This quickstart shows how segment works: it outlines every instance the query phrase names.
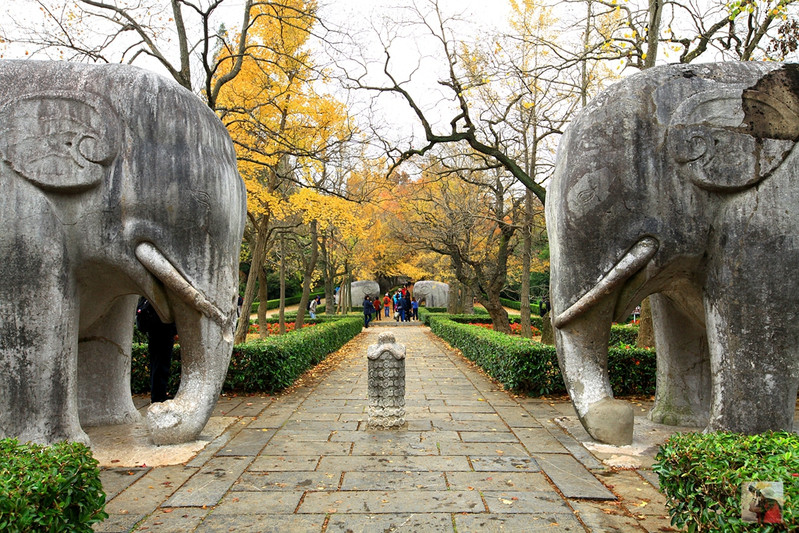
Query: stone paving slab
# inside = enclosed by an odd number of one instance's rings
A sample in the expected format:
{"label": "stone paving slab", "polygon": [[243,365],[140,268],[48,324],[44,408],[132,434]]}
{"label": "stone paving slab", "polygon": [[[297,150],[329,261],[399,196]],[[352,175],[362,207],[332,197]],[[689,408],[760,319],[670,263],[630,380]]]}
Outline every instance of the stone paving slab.
{"label": "stone paving slab", "polygon": [[536,472],[512,472],[447,472],[447,480],[451,489],[456,490],[501,491],[507,490],[514,491],[530,491],[534,492],[543,491],[555,492],[554,488],[549,484],[543,474]]}
{"label": "stone paving slab", "polygon": [[[570,515],[559,514],[518,514],[514,515],[478,514],[455,515],[454,520],[458,532],[503,533],[513,532],[536,533],[563,533],[584,532],[585,530],[576,518]],[[598,533],[604,533],[615,530],[601,530],[594,530]]]}
{"label": "stone paving slab", "polygon": [[380,471],[467,471],[472,470],[465,456],[352,456],[334,457],[330,456],[322,458],[319,464],[319,469],[332,470],[338,470],[347,472]]}
{"label": "stone paving slab", "polygon": [[315,515],[306,514],[302,515],[292,514],[229,515],[213,513],[195,529],[195,533],[286,533],[321,532],[325,521],[325,514]]}
{"label": "stone paving slab", "polygon": [[474,471],[483,472],[513,472],[517,471],[536,472],[541,471],[538,463],[532,458],[528,456],[506,456],[471,456],[470,458]]}
{"label": "stone paving slab", "polygon": [[305,492],[301,491],[273,491],[268,493],[260,492],[249,492],[241,491],[231,492],[224,497],[215,508],[214,514],[237,515],[290,514],[295,511]]}
{"label": "stone paving slab", "polygon": [[534,457],[542,469],[564,495],[568,498],[606,500],[615,500],[615,496],[589,471],[571,455],[561,454],[535,454]]}
{"label": "stone paving slab", "polygon": [[363,491],[321,492],[307,493],[299,508],[299,513],[344,513],[348,514],[375,513],[410,513],[439,512],[448,513],[479,512],[486,511],[479,493],[472,491],[420,491]]}
{"label": "stone paving slab", "polygon": [[347,515],[336,513],[331,516],[325,533],[364,533],[387,532],[442,533],[452,533],[453,529],[451,514],[442,513],[386,514],[374,515]]}
{"label": "stone paving slab", "polygon": [[151,515],[139,526],[139,530],[144,531],[150,531],[160,533],[183,533],[194,530],[211,511],[207,509],[192,507],[186,507],[182,508],[176,508],[160,509]]}
{"label": "stone paving slab", "polygon": [[447,490],[447,482],[443,472],[346,472],[340,490],[376,490],[380,491],[399,490],[436,490],[440,491]]}
{"label": "stone paving slab", "polygon": [[167,507],[193,507],[212,506],[217,504],[248,466],[252,458],[248,457],[217,457],[209,461],[168,499],[162,506]]}
{"label": "stone paving slab", "polygon": [[231,488],[232,492],[304,491],[337,490],[342,476],[341,472],[319,472],[315,471],[301,472],[272,471],[270,472],[244,472],[237,482]]}
{"label": "stone paving slab", "polygon": [[150,471],[151,467],[134,467],[130,468],[109,468],[101,470],[100,474],[100,478],[107,500],[111,500],[124,490]]}
{"label": "stone paving slab", "polygon": [[556,492],[505,491],[484,491],[483,495],[490,512],[499,514],[518,513],[526,514],[531,513],[555,513],[572,515],[572,510],[562,498]]}
{"label": "stone paving slab", "polygon": [[234,438],[229,441],[217,452],[217,456],[256,456],[264,448],[271,437],[275,434],[275,430],[270,430],[265,429],[244,429],[237,434]]}

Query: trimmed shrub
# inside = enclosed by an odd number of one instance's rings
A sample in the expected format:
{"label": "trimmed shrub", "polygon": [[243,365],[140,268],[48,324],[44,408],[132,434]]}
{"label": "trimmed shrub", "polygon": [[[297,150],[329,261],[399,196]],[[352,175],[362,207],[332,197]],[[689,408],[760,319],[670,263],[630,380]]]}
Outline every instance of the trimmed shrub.
{"label": "trimmed shrub", "polygon": [[[285,306],[300,304],[302,294],[285,298]],[[276,299],[269,299],[266,304],[267,305],[266,310],[278,309],[280,305],[280,298]],[[257,313],[260,305],[260,302],[255,301],[251,307],[251,314]],[[324,297],[324,291],[310,292],[309,298],[318,296]]]}
{"label": "trimmed shrub", "polygon": [[[660,447],[653,470],[658,474],[661,490],[667,497],[667,507],[671,515],[671,523],[690,532],[719,531],[748,532],[799,531],[799,518],[795,504],[799,499],[799,436],[785,431],[749,436],[729,433],[691,434],[674,434]],[[759,524],[742,521],[742,482],[761,481],[783,482],[784,505],[782,511],[783,524]]]}
{"label": "trimmed shrub", "polygon": [[[500,298],[500,303],[504,306],[516,310],[521,310],[521,302],[516,301],[504,298]],[[532,314],[539,317],[540,311],[538,301],[530,304],[530,309]]]}
{"label": "trimmed shrub", "polygon": [[8,532],[57,531],[92,532],[92,524],[100,522],[109,516],[104,512],[105,496],[99,477],[98,464],[87,447],[78,443],[61,442],[49,447],[33,444],[21,444],[15,439],[1,439],[0,447],[0,531]]}
{"label": "trimmed shrub", "polygon": [[[290,386],[304,372],[321,361],[330,353],[337,350],[361,331],[363,326],[363,318],[353,316],[317,319],[314,326],[280,335],[273,335],[261,340],[235,345],[223,389],[244,392],[276,392]],[[149,393],[149,366],[146,345],[133,344],[132,393]],[[176,394],[180,380],[180,347],[176,346],[173,358],[168,389],[170,395]],[[278,320],[269,319],[270,324]]]}
{"label": "trimmed shrub", "polygon": [[304,372],[321,361],[330,353],[338,349],[360,332],[364,322],[359,318],[353,317],[326,321],[318,324],[311,328],[305,328],[283,335],[271,336],[264,339],[234,346],[231,362],[223,389],[245,392],[275,392],[290,386]]}
{"label": "trimmed shrub", "polygon": [[[464,356],[476,363],[508,389],[533,395],[562,394],[566,392],[558,364],[555,348],[529,339],[508,335],[484,328],[456,322],[450,315],[431,314],[427,319],[432,332],[462,352]],[[656,361],[654,350],[645,349],[609,347],[608,366],[611,385],[615,395],[654,394]]]}
{"label": "trimmed shrub", "polygon": [[635,346],[637,340],[639,328],[637,325],[621,324],[613,324],[611,327],[609,345],[613,346],[618,345],[628,345]]}

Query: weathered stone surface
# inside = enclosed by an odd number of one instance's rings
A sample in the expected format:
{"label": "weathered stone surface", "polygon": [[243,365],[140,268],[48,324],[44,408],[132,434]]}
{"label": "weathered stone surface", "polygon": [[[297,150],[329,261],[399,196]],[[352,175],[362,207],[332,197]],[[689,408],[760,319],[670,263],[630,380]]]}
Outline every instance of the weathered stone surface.
{"label": "weathered stone surface", "polygon": [[402,427],[405,423],[405,357],[406,351],[403,345],[396,342],[393,332],[384,332],[379,335],[377,344],[369,347],[367,351],[368,367],[368,397],[369,401],[368,416],[368,424],[369,428],[385,429]]}
{"label": "weathered stone surface", "polygon": [[63,440],[89,442],[81,426],[133,422],[139,417],[130,399],[130,355],[136,294],[148,297],[163,320],[178,324],[184,375],[177,398],[151,407],[146,420],[157,445],[195,440],[210,416],[224,380],[232,348],[239,251],[246,209],[245,188],[237,172],[236,156],[230,137],[218,117],[191,92],[160,76],[126,65],[89,65],[59,62],[1,61],[0,70],[0,177],[5,189],[0,201],[1,250],[0,275],[0,436],[47,443]]}
{"label": "weathered stone surface", "polygon": [[415,297],[420,304],[423,303],[425,307],[447,307],[449,302],[449,285],[446,283],[429,280],[415,282],[412,292],[414,298]]}
{"label": "weathered stone surface", "polygon": [[795,272],[799,257],[799,188],[796,181],[799,159],[794,143],[799,136],[799,66],[732,62],[700,65],[673,65],[650,69],[614,85],[585,107],[561,140],[554,178],[548,190],[546,210],[552,269],[551,292],[559,362],[576,411],[594,438],[629,445],[633,413],[613,401],[606,370],[607,334],[611,320],[622,320],[649,294],[658,356],[657,397],[650,417],[657,422],[749,433],[792,428],[796,392],[799,381],[799,301],[799,275]]}
{"label": "weathered stone surface", "polygon": [[[351,293],[350,295],[351,305],[355,307],[361,306],[366,295],[372,298],[380,295],[380,288],[378,282],[371,280],[360,280],[351,282]],[[339,294],[342,292],[340,287]]]}
{"label": "weathered stone surface", "polygon": [[535,459],[541,468],[567,498],[595,499],[600,500],[616,500],[615,496],[572,456],[564,454],[536,454]]}

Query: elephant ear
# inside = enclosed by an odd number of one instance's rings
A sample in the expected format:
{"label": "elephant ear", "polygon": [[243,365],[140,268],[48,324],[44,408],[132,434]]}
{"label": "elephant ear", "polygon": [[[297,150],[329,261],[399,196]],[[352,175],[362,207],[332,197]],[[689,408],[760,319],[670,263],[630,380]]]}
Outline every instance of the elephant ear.
{"label": "elephant ear", "polygon": [[774,128],[770,128],[761,120],[759,128],[755,129],[746,121],[747,115],[745,108],[754,105],[760,108],[771,108],[775,103],[774,96],[763,92],[748,90],[743,86],[728,87],[721,89],[715,89],[696,94],[681,104],[672,116],[667,135],[668,151],[676,164],[678,174],[703,189],[724,192],[733,192],[753,186],[765,179],[779,167],[791,151],[795,143],[795,137],[788,139]]}
{"label": "elephant ear", "polygon": [[119,150],[120,141],[119,118],[108,103],[100,96],[89,93],[78,94],[57,92],[47,92],[24,95],[10,100],[0,110],[0,156],[15,172],[44,190],[65,193],[81,192],[96,186],[104,180]]}

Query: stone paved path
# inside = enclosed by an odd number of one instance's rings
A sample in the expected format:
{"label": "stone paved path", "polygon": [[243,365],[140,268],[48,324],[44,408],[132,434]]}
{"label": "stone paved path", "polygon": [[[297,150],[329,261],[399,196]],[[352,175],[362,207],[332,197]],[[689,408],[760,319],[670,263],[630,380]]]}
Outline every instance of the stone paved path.
{"label": "stone paved path", "polygon": [[[512,397],[418,323],[396,328],[396,322],[384,321],[381,327],[369,327],[343,349],[340,363],[319,379],[311,378],[288,394],[272,397],[221,397],[215,414],[236,419],[225,431],[185,465],[105,469],[102,473],[110,517],[96,531],[216,532],[363,532],[396,531],[422,532],[563,531],[670,531],[663,497],[654,486],[658,481],[650,470],[611,470],[554,421],[573,412],[569,403]],[[397,341],[406,344],[407,429],[395,431],[366,430],[366,349],[386,327],[394,328]]]}

